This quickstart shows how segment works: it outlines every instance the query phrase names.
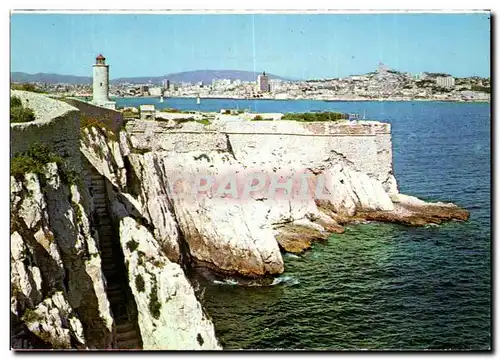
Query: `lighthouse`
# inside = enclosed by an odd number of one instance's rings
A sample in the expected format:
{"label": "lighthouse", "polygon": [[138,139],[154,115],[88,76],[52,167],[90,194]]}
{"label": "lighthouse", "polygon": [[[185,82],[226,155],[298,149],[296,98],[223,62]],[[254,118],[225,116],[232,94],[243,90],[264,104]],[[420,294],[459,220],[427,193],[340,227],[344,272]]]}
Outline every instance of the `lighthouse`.
{"label": "lighthouse", "polygon": [[109,96],[109,66],[105,62],[105,57],[100,53],[96,58],[96,62],[93,66],[93,98],[92,103],[98,106],[115,109],[115,102],[110,101]]}

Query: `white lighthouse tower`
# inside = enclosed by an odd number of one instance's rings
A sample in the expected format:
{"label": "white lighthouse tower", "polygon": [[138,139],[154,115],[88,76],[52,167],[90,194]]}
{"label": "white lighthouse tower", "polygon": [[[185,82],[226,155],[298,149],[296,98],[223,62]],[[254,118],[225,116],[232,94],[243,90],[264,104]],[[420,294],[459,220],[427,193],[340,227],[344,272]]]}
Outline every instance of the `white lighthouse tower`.
{"label": "white lighthouse tower", "polygon": [[109,96],[109,66],[105,62],[105,57],[100,53],[96,58],[96,62],[93,66],[93,99],[92,101],[95,105],[113,109],[115,109],[115,102],[110,101]]}

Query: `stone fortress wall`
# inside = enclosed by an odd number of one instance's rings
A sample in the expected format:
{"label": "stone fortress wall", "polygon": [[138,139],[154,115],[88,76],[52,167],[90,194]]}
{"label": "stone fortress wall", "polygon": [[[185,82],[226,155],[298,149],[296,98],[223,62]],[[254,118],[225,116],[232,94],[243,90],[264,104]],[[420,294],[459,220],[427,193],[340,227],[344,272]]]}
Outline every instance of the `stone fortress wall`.
{"label": "stone fortress wall", "polygon": [[64,101],[74,107],[81,111],[81,114],[99,121],[105,125],[109,129],[117,133],[122,127],[123,121],[124,121],[122,113],[118,111],[94,105],[74,98],[68,98],[64,100]]}
{"label": "stone fortress wall", "polygon": [[[329,157],[342,156],[353,164],[358,170],[362,171],[384,183],[389,180],[392,191],[397,186],[392,175],[392,149],[390,124],[373,121],[364,121],[353,124],[348,122],[303,123],[294,121],[243,121],[211,124],[207,126],[194,122],[190,122],[175,126],[159,121],[131,120],[126,123],[126,129],[130,137],[132,148],[141,151],[167,151],[183,153],[194,151],[208,152],[213,151],[232,151],[240,161],[252,166],[267,165],[274,163],[282,165],[298,161],[306,167],[311,164],[327,161]],[[84,115],[106,124],[107,127],[116,131],[122,127],[124,121],[121,113],[83,102],[76,99],[54,100],[44,95],[21,91],[12,91],[12,95],[18,96],[26,107],[33,108],[37,120],[29,123],[11,124],[11,157],[19,152],[26,151],[36,140],[52,144],[54,150],[62,156],[72,158],[76,168],[81,169],[80,144],[80,118]]]}
{"label": "stone fortress wall", "polygon": [[348,122],[338,123],[303,123],[295,121],[252,121],[230,122],[206,126],[196,123],[187,123],[180,127],[156,121],[133,120],[126,123],[127,132],[131,135],[131,144],[134,149],[145,150],[178,152],[203,151],[232,151],[237,159],[251,166],[266,165],[271,161],[282,165],[299,161],[305,165],[324,162],[330,157],[341,156],[352,162],[357,169],[383,182],[389,182],[390,191],[397,191],[397,185],[392,174],[392,148],[390,124],[373,121],[364,121],[353,124]]}
{"label": "stone fortress wall", "polygon": [[66,103],[52,99],[44,95],[31,92],[12,90],[10,96],[15,96],[21,99],[23,106],[31,108],[35,114],[35,121],[24,123],[11,123],[10,128],[10,154],[11,158],[17,154],[28,150],[34,143],[39,142],[50,144],[54,151],[63,157],[68,158],[77,171],[81,169],[81,160],[79,147],[80,139],[80,119],[78,109]]}
{"label": "stone fortress wall", "polygon": [[10,95],[20,98],[24,106],[32,109],[35,114],[35,121],[24,123],[11,123],[10,134],[11,158],[18,153],[28,150],[33,143],[38,142],[50,144],[53,150],[63,157],[67,158],[77,171],[82,169],[80,146],[80,129],[82,116],[104,123],[108,128],[114,131],[119,131],[123,122],[123,117],[120,112],[100,107],[75,99],[56,100],[43,94],[24,91],[12,90]]}

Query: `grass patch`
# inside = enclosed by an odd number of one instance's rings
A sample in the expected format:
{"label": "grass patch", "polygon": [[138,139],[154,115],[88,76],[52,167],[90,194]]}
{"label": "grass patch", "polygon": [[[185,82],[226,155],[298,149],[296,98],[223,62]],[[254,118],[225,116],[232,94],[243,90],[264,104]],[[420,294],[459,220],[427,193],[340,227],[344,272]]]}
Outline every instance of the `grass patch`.
{"label": "grass patch", "polygon": [[191,122],[196,120],[192,117],[188,117],[186,118],[179,118],[173,119],[175,122],[180,123]]}
{"label": "grass patch", "polygon": [[198,156],[193,156],[193,159],[197,161],[198,161],[204,158],[208,162],[210,162],[210,159],[208,155],[206,154],[202,154]]}
{"label": "grass patch", "polygon": [[47,93],[35,85],[30,83],[12,83],[11,85],[11,89],[13,90],[17,90],[33,92],[38,93]]}
{"label": "grass patch", "polygon": [[210,125],[210,121],[207,119],[203,119],[199,120],[196,120],[196,122],[206,126],[206,125]]}
{"label": "grass patch", "polygon": [[78,178],[78,174],[68,162],[64,158],[52,151],[52,150],[47,144],[38,142],[35,143],[25,152],[15,155],[11,161],[10,167],[11,175],[15,177],[18,180],[22,180],[23,176],[28,173],[33,173],[39,175],[43,173],[45,165],[49,163],[56,163],[60,171],[59,174],[63,183],[70,185],[74,184]]}
{"label": "grass patch", "polygon": [[155,267],[160,268],[164,268],[164,263],[162,263],[162,262],[158,260],[154,260],[152,263]]}
{"label": "grass patch", "polygon": [[164,108],[159,110],[161,111],[159,112],[172,113],[189,113],[189,111],[186,111],[173,108]]}
{"label": "grass patch", "polygon": [[316,122],[335,121],[348,119],[348,114],[341,113],[335,112],[311,112],[307,113],[288,113],[284,114],[281,120],[292,120],[302,122]]}
{"label": "grass patch", "polygon": [[135,277],[135,285],[138,291],[140,292],[144,292],[145,290],[145,282],[143,276],[140,274]]}
{"label": "grass patch", "polygon": [[124,118],[131,118],[138,119],[140,118],[140,114],[139,112],[135,112],[131,110],[123,110],[121,111]]}
{"label": "grass patch", "polygon": [[158,292],[157,286],[156,279],[154,279],[153,284],[150,295],[149,308],[149,310],[151,314],[155,319],[159,319],[160,315],[161,303],[159,302],[158,295],[157,290]]}
{"label": "grass patch", "polygon": [[89,129],[93,127],[101,130],[105,134],[107,138],[114,141],[118,141],[118,137],[117,133],[106,124],[104,122],[97,119],[91,116],[80,114],[80,130],[82,134],[84,129],[88,128]]}
{"label": "grass patch", "polygon": [[134,240],[131,240],[126,243],[126,245],[127,247],[130,252],[134,252],[138,248],[139,244],[138,242]]}
{"label": "grass patch", "polygon": [[196,122],[206,126],[211,124],[209,120],[207,119],[201,119],[199,120],[192,117],[189,117],[185,118],[177,118],[172,120],[174,121],[178,124],[189,122]]}
{"label": "grass patch", "polygon": [[274,119],[272,118],[264,118],[260,115],[256,115],[252,120],[253,121],[274,121]]}
{"label": "grass patch", "polygon": [[28,323],[39,322],[43,320],[44,318],[33,309],[26,309],[21,319],[23,322]]}
{"label": "grass patch", "polygon": [[30,122],[35,120],[35,115],[32,109],[24,107],[20,99],[16,96],[12,96],[10,103],[10,123],[21,123]]}
{"label": "grass patch", "polygon": [[12,109],[14,107],[22,107],[22,101],[16,96],[11,96],[10,99],[10,108]]}

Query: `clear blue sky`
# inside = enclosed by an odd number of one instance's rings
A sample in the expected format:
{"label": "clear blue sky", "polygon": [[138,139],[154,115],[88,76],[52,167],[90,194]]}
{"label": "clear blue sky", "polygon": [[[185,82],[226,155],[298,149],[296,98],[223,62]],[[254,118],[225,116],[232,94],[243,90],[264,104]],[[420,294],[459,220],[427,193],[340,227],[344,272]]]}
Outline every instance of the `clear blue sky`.
{"label": "clear blue sky", "polygon": [[419,73],[425,71],[450,73],[456,76],[490,76],[490,27],[488,14],[313,14],[306,15],[284,14],[197,15],[193,14],[166,15],[161,14],[13,14],[11,18],[11,71],[35,72],[51,72],[61,74],[91,76],[91,66],[97,53],[103,53],[110,65],[110,77],[158,76],[181,71],[212,69],[263,71],[282,76],[301,79],[343,76],[364,73],[374,70],[380,61],[397,70]]}

